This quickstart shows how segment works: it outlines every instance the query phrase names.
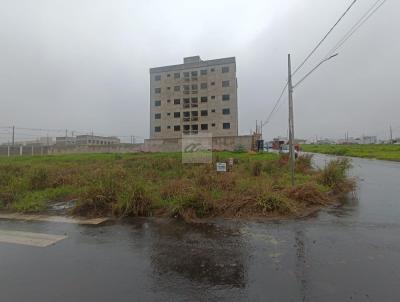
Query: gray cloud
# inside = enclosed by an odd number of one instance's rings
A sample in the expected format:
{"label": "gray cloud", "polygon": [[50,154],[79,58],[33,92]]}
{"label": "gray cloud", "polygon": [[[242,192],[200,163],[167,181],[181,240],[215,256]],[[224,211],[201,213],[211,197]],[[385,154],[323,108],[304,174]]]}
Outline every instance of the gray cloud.
{"label": "gray cloud", "polygon": [[[287,67],[287,53],[291,51],[295,65],[299,63],[347,7],[351,1],[297,1],[291,0],[227,1],[169,1],[41,0],[35,1],[1,0],[0,23],[0,126],[16,125],[37,128],[85,129],[107,134],[149,136],[149,84],[148,69],[152,67],[180,63],[184,56],[201,55],[204,60],[227,56],[237,56],[239,91],[239,127],[242,135],[255,126],[255,120],[266,119],[286,79]],[[365,134],[385,136],[390,123],[400,131],[399,113],[400,107],[396,91],[398,62],[400,46],[398,35],[399,22],[396,13],[400,8],[400,3],[389,0],[342,48],[338,57],[324,65],[295,91],[295,110],[296,136],[309,138],[314,136],[341,137],[347,130],[354,136]],[[299,74],[298,78],[318,62],[375,0],[366,0],[356,4],[351,12]],[[268,136],[285,135],[287,127],[286,95],[281,107],[263,131]],[[8,135],[0,132],[0,140],[6,140]]]}

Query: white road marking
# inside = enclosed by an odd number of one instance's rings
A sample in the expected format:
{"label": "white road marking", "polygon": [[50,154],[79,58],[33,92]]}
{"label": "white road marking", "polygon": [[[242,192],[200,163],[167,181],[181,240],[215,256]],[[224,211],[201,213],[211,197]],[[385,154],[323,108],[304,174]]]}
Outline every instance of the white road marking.
{"label": "white road marking", "polygon": [[90,219],[70,217],[59,216],[39,215],[26,214],[16,213],[0,213],[0,219],[26,220],[33,221],[44,221],[48,222],[69,223],[78,224],[97,225],[102,223],[108,220],[108,218],[96,218]]}
{"label": "white road marking", "polygon": [[7,243],[26,245],[31,246],[42,247],[46,247],[66,238],[67,236],[36,233],[16,231],[4,230],[0,230],[0,242]]}

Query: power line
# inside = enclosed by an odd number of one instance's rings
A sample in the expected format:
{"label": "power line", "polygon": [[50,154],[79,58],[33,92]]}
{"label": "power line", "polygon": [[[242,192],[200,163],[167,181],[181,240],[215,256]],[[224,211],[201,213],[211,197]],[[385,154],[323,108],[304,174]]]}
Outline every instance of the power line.
{"label": "power line", "polygon": [[305,59],[303,61],[295,70],[292,74],[294,76],[304,65],[308,60],[316,51],[320,46],[326,39],[329,35],[340,22],[350,10],[354,5],[357,1],[358,0],[353,0],[353,1],[350,5],[336,22],[330,29],[327,33],[318,43]]}
{"label": "power line", "polygon": [[284,86],[280,95],[276,101],[274,106],[267,118],[262,124],[262,127],[266,125],[270,120],[282,98],[285,92],[288,85],[288,82],[286,82],[285,86]]}
{"label": "power line", "polygon": [[324,59],[318,64],[302,78],[292,87],[295,88],[299,85],[308,77],[321,65],[325,62],[329,60],[338,55],[338,53],[335,54],[330,56]]}
{"label": "power line", "polygon": [[[387,0],[377,0],[367,11],[351,28],[338,42],[328,53],[326,56],[327,57],[338,50],[346,41],[350,39],[357,30],[367,21],[372,17],[372,15],[376,13],[377,11]],[[377,4],[381,1],[382,1],[379,5]]]}

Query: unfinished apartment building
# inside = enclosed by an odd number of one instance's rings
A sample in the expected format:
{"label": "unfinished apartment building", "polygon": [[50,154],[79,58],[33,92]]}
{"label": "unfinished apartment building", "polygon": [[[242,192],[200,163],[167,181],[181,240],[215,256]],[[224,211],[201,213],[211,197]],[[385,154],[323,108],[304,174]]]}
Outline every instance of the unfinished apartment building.
{"label": "unfinished apartment building", "polygon": [[158,139],[179,138],[183,135],[210,134],[215,137],[238,136],[237,80],[236,75],[236,63],[234,57],[202,61],[199,56],[184,58],[183,64],[160,67],[150,69],[150,139]]}

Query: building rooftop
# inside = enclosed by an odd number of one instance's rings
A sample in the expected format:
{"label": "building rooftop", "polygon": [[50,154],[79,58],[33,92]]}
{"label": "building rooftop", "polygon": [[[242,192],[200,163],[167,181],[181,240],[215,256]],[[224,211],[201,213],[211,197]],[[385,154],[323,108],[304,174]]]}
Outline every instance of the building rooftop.
{"label": "building rooftop", "polygon": [[220,65],[236,63],[235,57],[230,57],[218,59],[208,60],[201,60],[200,56],[191,56],[193,57],[188,57],[184,58],[184,63],[182,64],[172,65],[160,67],[150,68],[150,73],[158,73],[170,71],[178,71],[186,69],[206,67],[218,65]]}

